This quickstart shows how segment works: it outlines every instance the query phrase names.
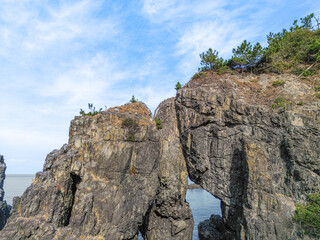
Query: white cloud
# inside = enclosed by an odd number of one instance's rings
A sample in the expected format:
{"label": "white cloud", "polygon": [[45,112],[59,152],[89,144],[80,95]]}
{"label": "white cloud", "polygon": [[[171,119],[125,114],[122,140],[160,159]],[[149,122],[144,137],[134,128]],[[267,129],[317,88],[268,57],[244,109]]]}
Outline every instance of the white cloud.
{"label": "white cloud", "polygon": [[85,45],[107,40],[112,40],[118,32],[118,26],[119,22],[116,16],[106,16],[103,18],[96,18],[92,17],[99,9],[104,1],[96,0],[82,0],[71,4],[61,2],[54,5],[48,2],[38,1],[19,1],[14,4],[8,1],[0,7],[1,13],[0,20],[4,23],[0,25],[3,30],[0,35],[0,42],[3,49],[0,54],[11,57],[18,57],[22,54],[26,54],[33,57],[37,54],[47,54],[51,51],[55,53],[81,47]]}
{"label": "white cloud", "polygon": [[[0,150],[10,162],[11,173],[20,168],[23,173],[25,167],[30,173],[33,166],[24,163],[34,163],[39,170],[43,163],[45,155],[53,148],[60,147],[67,139],[69,123],[73,116],[79,113],[80,108],[86,109],[89,102],[94,104],[98,108],[116,106],[128,102],[132,95],[148,104],[153,111],[163,99],[175,95],[174,85],[179,81],[183,83],[189,79],[199,66],[199,54],[210,47],[219,51],[221,56],[228,57],[232,48],[236,46],[244,39],[252,41],[271,23],[278,25],[278,19],[269,16],[283,7],[288,12],[301,8],[297,0],[291,4],[286,1],[270,0],[265,1],[247,0],[238,1],[206,0],[200,1],[186,0],[182,1],[174,0],[141,0],[142,4],[133,1],[87,0],[64,0],[54,1],[32,0],[2,0],[0,6],[0,63],[0,97],[1,107]],[[28,159],[18,166],[13,159]],[[303,6],[315,6],[308,0]]]}
{"label": "white cloud", "polygon": [[92,99],[92,101],[97,102],[105,92],[118,82],[125,79],[127,74],[124,72],[120,73],[116,71],[114,64],[103,54],[98,54],[90,59],[78,59],[71,63],[71,68],[65,72],[61,73],[51,80],[51,84],[42,86],[36,91],[43,96],[50,97],[62,97],[66,99],[68,104],[72,104],[79,102],[87,101],[87,99]]}
{"label": "white cloud", "polygon": [[209,48],[212,48],[219,51],[219,55],[225,57],[230,57],[232,48],[236,46],[245,39],[251,40],[261,36],[261,32],[264,27],[263,23],[275,9],[273,0],[260,2],[254,1],[213,1],[205,0],[200,2],[188,1],[162,1],[144,0],[143,12],[152,22],[161,23],[165,23],[168,28],[176,32],[177,41],[176,42],[176,53],[181,59],[179,66],[180,71],[184,73],[186,77],[195,72],[200,62],[199,54]]}
{"label": "white cloud", "polygon": [[160,11],[161,13],[165,10],[166,10],[174,5],[175,1],[173,0],[165,0],[161,1],[153,0],[147,0],[145,1],[144,2],[143,8],[142,10],[146,13],[151,16],[157,14],[159,14]]}

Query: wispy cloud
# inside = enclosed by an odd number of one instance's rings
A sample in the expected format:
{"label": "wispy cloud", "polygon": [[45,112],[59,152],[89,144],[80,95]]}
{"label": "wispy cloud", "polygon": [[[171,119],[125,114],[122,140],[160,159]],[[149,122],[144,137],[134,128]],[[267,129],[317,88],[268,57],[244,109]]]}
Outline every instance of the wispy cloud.
{"label": "wispy cloud", "polygon": [[34,172],[41,169],[45,154],[67,141],[69,123],[73,116],[79,113],[80,108],[86,108],[88,102],[92,102],[96,107],[113,106],[126,103],[133,96],[145,102],[153,111],[162,100],[175,95],[174,85],[178,82],[185,83],[199,67],[199,54],[210,47],[219,51],[221,56],[228,57],[232,49],[245,39],[252,42],[263,41],[265,35],[270,31],[278,31],[280,27],[290,25],[292,20],[303,16],[313,11],[320,13],[319,3],[310,0],[302,1],[257,0],[239,1],[205,0],[201,1],[155,0],[122,1],[102,0],[62,0],[54,1],[32,0],[3,0],[0,5],[0,87],[1,116],[0,141],[0,154],[5,155],[8,165],[8,172],[12,173],[21,171]]}
{"label": "wispy cloud", "polygon": [[90,59],[83,60],[78,59],[71,63],[70,69],[67,71],[59,74],[51,79],[51,84],[46,84],[38,89],[38,93],[43,96],[48,97],[63,98],[66,104],[73,104],[78,102],[82,103],[90,99],[94,102],[99,102],[103,94],[120,81],[126,80],[128,73],[124,72],[118,73],[114,64],[108,58],[108,57],[102,54],[98,54]]}
{"label": "wispy cloud", "polygon": [[[0,18],[3,23],[4,30],[0,36],[0,40],[3,48],[8,50],[7,55],[12,55],[12,50],[15,49],[17,54],[23,52],[34,55],[38,52],[43,53],[47,50],[53,49],[56,51],[77,47],[81,47],[85,44],[95,43],[100,40],[112,39],[117,32],[117,24],[116,17],[95,18],[91,17],[97,12],[103,1],[83,0],[72,4],[60,2],[54,5],[41,1],[22,1],[16,2],[7,1],[1,5],[1,14]],[[73,43],[75,39],[77,44]]]}
{"label": "wispy cloud", "polygon": [[[271,0],[258,1],[254,0],[244,1],[211,1],[207,0],[196,2],[190,0],[182,1],[166,1],[144,0],[142,12],[154,23],[163,25],[172,31],[176,32],[176,54],[180,55],[181,61],[178,68],[187,76],[196,70],[199,64],[199,53],[211,48],[218,50],[221,56],[225,57],[230,57],[232,48],[236,47],[245,39],[253,42],[258,41],[265,43],[265,39],[261,40],[269,31],[272,31],[279,26],[273,20],[283,21],[281,18],[288,15],[288,11],[292,8],[296,9],[302,7],[300,1],[294,1],[293,6],[289,4],[285,1]],[[318,4],[308,0],[309,8],[313,11],[320,8]],[[312,8],[312,5],[318,5],[318,8]],[[292,22],[292,19],[286,19]],[[305,12],[309,13],[305,8]]]}
{"label": "wispy cloud", "polygon": [[[75,114],[90,101],[102,103],[103,94],[111,90],[112,86],[125,78],[126,72],[115,68],[116,64],[115,57],[110,46],[116,42],[121,31],[119,15],[115,14],[105,14],[101,12],[106,2],[99,0],[59,1],[54,3],[50,1],[25,0],[17,1],[3,1],[0,6],[0,60],[2,67],[0,71],[0,90],[1,110],[6,113],[1,115],[0,144],[0,149],[7,158],[9,172],[18,171],[13,159],[26,159],[20,155],[30,156],[30,152],[37,160],[39,165],[35,166],[29,165],[22,169],[29,172],[33,169],[40,170],[42,165],[44,150],[48,153],[50,149],[59,147],[67,141],[69,123]],[[100,46],[104,45],[103,51]]]}

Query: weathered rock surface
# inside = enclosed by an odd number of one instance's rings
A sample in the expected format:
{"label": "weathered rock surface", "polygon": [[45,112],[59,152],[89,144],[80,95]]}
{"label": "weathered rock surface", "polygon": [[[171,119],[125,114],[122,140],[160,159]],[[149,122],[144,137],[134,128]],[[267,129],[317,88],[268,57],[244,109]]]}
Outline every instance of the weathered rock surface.
{"label": "weathered rock surface", "polygon": [[[308,194],[320,191],[320,102],[314,95],[310,81],[300,81],[289,75],[251,75],[243,76],[225,75],[221,76],[208,72],[191,81],[179,91],[175,99],[169,99],[160,104],[155,114],[156,118],[162,121],[158,128],[146,106],[140,102],[110,109],[95,116],[78,116],[71,122],[69,143],[49,154],[46,159],[43,171],[37,174],[33,183],[21,197],[14,200],[12,215],[0,235],[0,240],[33,239],[88,239],[137,239],[138,231],[148,240],[192,239],[193,221],[191,211],[185,200],[188,173],[193,181],[221,200],[222,217],[214,215],[199,225],[199,239],[245,240],[310,239],[292,219],[296,203],[305,203]],[[284,87],[272,87],[272,81],[285,80]],[[275,99],[282,99],[280,104],[271,107]],[[299,101],[305,104],[295,105]]]}
{"label": "weathered rock surface", "polygon": [[[216,231],[220,232],[221,238],[226,240],[237,239],[307,239],[293,221],[293,212],[297,202],[303,203],[309,193],[320,192],[320,120],[319,101],[312,97],[310,87],[302,86],[296,89],[306,89],[305,96],[311,99],[309,104],[302,107],[291,105],[285,110],[280,108],[275,110],[271,109],[270,105],[276,97],[283,96],[294,101],[294,85],[294,81],[300,84],[295,78],[288,79],[284,88],[276,89],[271,86],[273,80],[263,75],[253,81],[232,76],[222,76],[211,74],[206,78],[202,78],[191,81],[177,94],[176,103],[182,145],[186,159],[189,175],[192,180],[221,200],[222,210],[222,223]],[[211,227],[218,224],[215,218],[215,222],[205,223]]]}
{"label": "weathered rock surface", "polygon": [[[44,165],[43,172],[38,173],[33,183],[20,198],[14,201],[13,213],[4,229],[0,233],[0,239],[91,239],[137,239],[138,229],[149,239],[191,239],[193,222],[191,212],[185,200],[187,172],[177,135],[168,135],[165,122],[162,131],[158,130],[150,112],[144,104],[138,102],[111,109],[92,117],[88,116],[77,117],[71,122],[69,142],[60,149],[52,151],[47,157]],[[168,227],[160,233],[156,228],[160,226]],[[177,126],[172,130],[177,134]]]}
{"label": "weathered rock surface", "polygon": [[4,192],[3,188],[5,177],[6,163],[5,165],[4,159],[2,155],[0,155],[0,230],[3,228],[6,223],[7,219],[9,216],[11,207],[4,201],[3,200],[4,196]]}
{"label": "weathered rock surface", "polygon": [[196,184],[192,183],[194,184],[189,184],[188,187],[188,189],[202,189],[202,187],[200,185]]}
{"label": "weathered rock surface", "polygon": [[223,240],[221,232],[223,232],[225,231],[222,219],[219,215],[211,215],[210,219],[204,220],[205,221],[199,223],[198,228],[199,239],[204,240]]}
{"label": "weathered rock surface", "polygon": [[185,199],[188,184],[187,180],[188,176],[187,170],[181,147],[180,142],[175,109],[174,98],[171,98],[161,103],[155,113],[155,117],[162,122],[161,127],[158,131],[160,136],[161,152],[161,157],[159,161],[159,177],[160,187],[154,203],[148,215],[148,220],[144,229],[146,238],[150,240],[164,239],[169,240],[178,240],[191,239],[193,230],[193,220],[191,210]]}

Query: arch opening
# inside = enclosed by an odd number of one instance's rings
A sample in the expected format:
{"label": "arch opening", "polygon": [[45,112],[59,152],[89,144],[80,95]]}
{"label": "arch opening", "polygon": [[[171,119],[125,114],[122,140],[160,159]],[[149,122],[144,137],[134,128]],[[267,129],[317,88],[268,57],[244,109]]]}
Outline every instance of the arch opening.
{"label": "arch opening", "polygon": [[[217,215],[222,216],[221,204],[221,200],[215,197],[205,189],[195,187],[191,189],[189,188],[187,191],[186,197],[186,201],[189,203],[192,213],[194,221],[193,238],[191,239],[196,240],[200,239],[199,238],[198,228],[199,224],[200,223],[206,220],[210,219],[211,215]],[[188,178],[189,185],[190,185],[194,186],[192,181]]]}

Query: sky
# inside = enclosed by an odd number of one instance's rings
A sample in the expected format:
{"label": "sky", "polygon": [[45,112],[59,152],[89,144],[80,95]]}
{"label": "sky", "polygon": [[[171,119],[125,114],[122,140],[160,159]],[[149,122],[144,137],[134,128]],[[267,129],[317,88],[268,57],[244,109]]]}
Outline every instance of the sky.
{"label": "sky", "polygon": [[278,32],[285,28],[289,28],[294,20],[314,12],[316,16],[320,16],[320,2],[312,0],[296,1],[258,0],[230,0],[204,0],[200,1],[184,0],[121,0],[113,1],[91,0],[0,0],[0,154],[4,156],[7,166],[7,174],[35,173],[42,170],[46,155],[54,149],[58,149],[67,142],[70,122],[79,112],[81,108],[87,110],[88,102],[99,108],[118,106],[127,103],[133,95],[139,100],[145,102],[153,112],[159,103],[167,98],[175,96],[174,86],[178,81],[183,84],[187,83],[200,66],[199,54],[210,48],[219,51],[219,56],[226,58],[231,56],[233,48],[239,45],[245,39],[254,44],[259,42],[266,47],[266,35],[270,32]]}

